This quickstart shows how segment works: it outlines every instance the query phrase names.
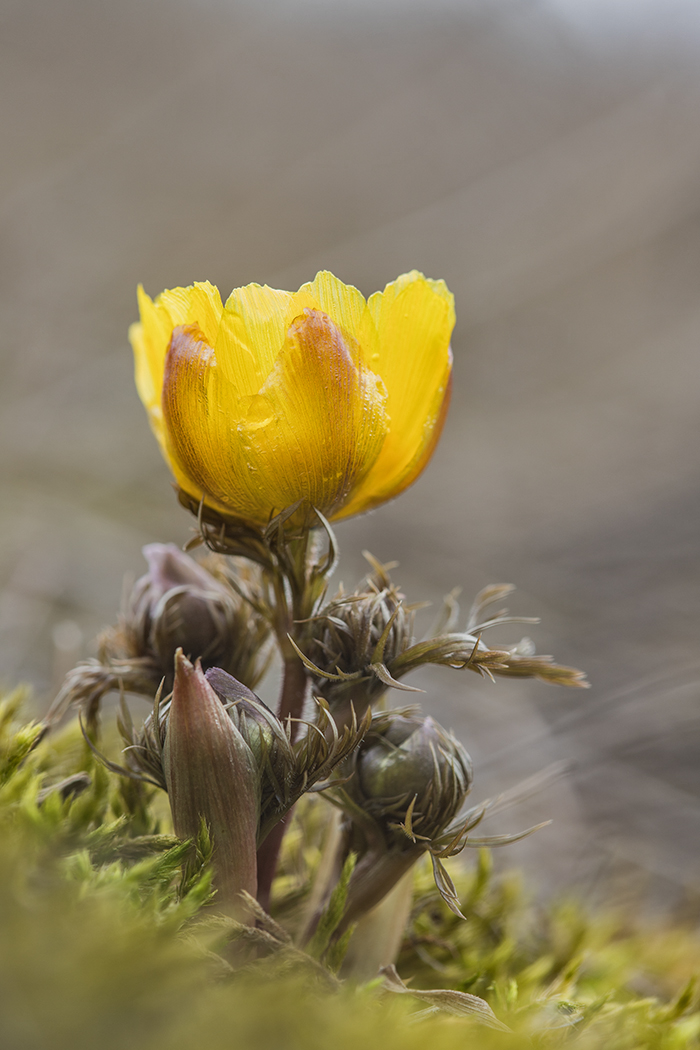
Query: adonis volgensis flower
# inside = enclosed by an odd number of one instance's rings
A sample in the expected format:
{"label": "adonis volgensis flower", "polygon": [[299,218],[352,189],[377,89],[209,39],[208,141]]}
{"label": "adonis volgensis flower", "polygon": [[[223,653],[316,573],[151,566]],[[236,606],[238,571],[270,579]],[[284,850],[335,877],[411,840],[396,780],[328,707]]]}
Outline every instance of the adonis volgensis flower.
{"label": "adonis volgensis flower", "polygon": [[131,326],[130,337],[135,354],[136,384],[154,432],[186,503],[203,506],[224,518],[263,528],[274,515],[303,500],[333,521],[366,511],[398,495],[421,474],[437,442],[448,407],[452,359],[449,343],[455,319],[453,298],[446,285],[412,270],[366,300],[359,291],[325,271],[293,293],[253,284],[234,290],[224,306],[217,288],[207,282],[164,291],[153,301],[139,288],[140,322]]}

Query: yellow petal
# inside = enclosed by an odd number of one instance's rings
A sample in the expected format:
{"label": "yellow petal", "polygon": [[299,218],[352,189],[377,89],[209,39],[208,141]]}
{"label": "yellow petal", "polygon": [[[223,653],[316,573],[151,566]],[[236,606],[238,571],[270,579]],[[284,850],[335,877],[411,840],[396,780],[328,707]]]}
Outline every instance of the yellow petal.
{"label": "yellow petal", "polygon": [[167,428],[169,459],[179,483],[187,491],[202,490],[208,501],[227,512],[264,525],[274,513],[304,498],[325,513],[332,513],[369,471],[381,448],[386,430],[384,407],[386,393],[380,379],[366,370],[357,368],[339,330],[324,313],[309,310],[292,325],[272,371],[258,393],[241,398],[219,366],[218,357],[201,332],[193,326],[176,329],[168,352],[163,389],[163,410]]}
{"label": "yellow petal", "polygon": [[359,342],[362,328],[367,323],[368,309],[365,299],[356,287],[345,284],[328,271],[320,271],[314,280],[304,285],[292,297],[288,313],[289,324],[306,309],[320,310],[329,316],[347,340]]}
{"label": "yellow petal", "polygon": [[324,311],[307,309],[289,328],[282,352],[259,394],[241,402],[242,415],[239,430],[244,458],[256,480],[256,491],[263,494],[270,511],[279,511],[302,498],[328,515],[341,506],[366,475],[379,454],[386,433],[385,388],[380,378],[357,363],[340,330]]}
{"label": "yellow petal", "polygon": [[168,461],[180,487],[197,498],[206,493],[207,501],[235,513],[240,502],[241,479],[245,479],[245,465],[240,458],[240,446],[235,440],[235,424],[221,394],[221,381],[214,350],[209,344],[205,335],[196,325],[178,327],[174,330],[166,356],[162,397],[162,404]]}
{"label": "yellow petal", "polygon": [[378,342],[377,358],[369,358],[369,364],[382,376],[388,392],[387,411],[390,419],[389,432],[373,468],[353,497],[336,517],[343,518],[368,509],[396,496],[415,480],[426,464],[436,444],[447,409],[451,368],[450,338],[455,319],[453,299],[443,281],[429,281],[415,270],[387,286],[384,292],[372,295],[368,305],[376,327]]}
{"label": "yellow petal", "polygon": [[394,497],[416,478],[432,454],[446,410],[450,372],[449,338],[455,318],[452,297],[442,282],[429,281],[415,271],[403,276],[366,302],[360,292],[324,271],[294,294],[254,284],[234,291],[223,309],[217,289],[207,283],[164,291],[154,302],[139,289],[141,322],[130,329],[135,356],[137,386],[164,454],[183,490],[228,514],[264,525],[272,514],[303,498],[333,518],[347,517]]}
{"label": "yellow petal", "polygon": [[189,296],[186,313],[182,320],[170,310],[174,328],[177,324],[197,325],[205,335],[210,345],[215,345],[216,340],[223,310],[220,294],[218,288],[208,282],[199,282],[187,289]]}
{"label": "yellow petal", "polygon": [[184,324],[197,324],[212,342],[216,336],[223,308],[217,287],[203,281],[187,288],[177,288],[163,292],[153,302],[140,285],[138,288],[138,299],[141,321],[129,327],[129,336],[134,352],[136,386],[142,401],[147,410],[149,421],[164,454],[168,458],[163,423],[161,403],[165,358],[174,327]]}
{"label": "yellow petal", "polygon": [[249,396],[258,392],[273,368],[283,344],[287,327],[287,313],[292,294],[256,284],[233,290],[226,304],[216,342],[211,344],[215,347],[218,366],[239,396]]}

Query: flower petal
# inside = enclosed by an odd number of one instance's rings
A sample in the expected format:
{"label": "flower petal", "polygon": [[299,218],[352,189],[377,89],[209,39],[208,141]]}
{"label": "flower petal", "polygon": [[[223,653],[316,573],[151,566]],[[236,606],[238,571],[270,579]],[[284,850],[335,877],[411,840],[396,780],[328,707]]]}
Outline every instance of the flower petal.
{"label": "flower petal", "polygon": [[239,397],[257,394],[273,368],[283,345],[288,324],[287,315],[291,293],[256,284],[234,290],[227,301],[215,346],[217,362],[222,372]]}
{"label": "flower petal", "polygon": [[278,511],[302,498],[327,515],[339,507],[370,470],[381,450],[387,425],[384,407],[387,393],[380,379],[360,364],[334,321],[323,311],[306,309],[290,326],[281,354],[259,394],[240,402],[245,414],[238,428],[245,461],[256,478],[257,491],[264,494],[270,510]]}
{"label": "flower petal", "polygon": [[164,291],[154,302],[139,288],[141,323],[131,327],[137,386],[164,455],[182,489],[226,514],[264,525],[272,514],[304,498],[333,519],[361,512],[397,495],[418,476],[432,454],[447,409],[451,360],[448,342],[454,321],[453,299],[442,282],[430,281],[415,271],[401,277],[366,302],[360,292],[324,271],[294,294],[255,284],[234,291],[223,309],[217,289],[207,283]]}
{"label": "flower petal", "polygon": [[415,480],[428,461],[437,442],[447,410],[452,359],[449,344],[455,316],[453,298],[442,281],[430,281],[415,270],[388,285],[383,293],[377,293],[370,298],[368,306],[375,323],[378,337],[378,361],[370,363],[383,378],[388,392],[387,409],[390,420],[390,428],[380,454],[361,487],[336,517],[343,518],[366,510],[396,496]]}
{"label": "flower petal", "polygon": [[175,326],[196,323],[212,341],[216,336],[223,307],[217,288],[207,281],[185,288],[181,287],[165,291],[153,302],[140,285],[137,292],[141,321],[130,326],[129,333],[135,359],[135,379],[138,392],[147,410],[150,424],[166,457],[165,438],[162,415],[161,396],[166,353]]}
{"label": "flower petal", "polygon": [[[301,286],[299,290],[292,298],[288,315],[289,324],[306,309],[320,310],[329,316],[341,332],[347,341],[362,344],[361,337],[370,317],[365,297],[354,286],[345,284],[328,271],[320,271],[313,281]],[[366,354],[367,349],[362,347]]]}
{"label": "flower petal", "polygon": [[182,489],[197,499],[205,494],[207,503],[235,516],[243,512],[247,519],[265,522],[268,510],[247,484],[248,473],[236,427],[237,399],[230,385],[221,374],[214,350],[198,326],[179,326],[174,330],[166,358],[162,398],[162,403],[168,459],[176,479]]}

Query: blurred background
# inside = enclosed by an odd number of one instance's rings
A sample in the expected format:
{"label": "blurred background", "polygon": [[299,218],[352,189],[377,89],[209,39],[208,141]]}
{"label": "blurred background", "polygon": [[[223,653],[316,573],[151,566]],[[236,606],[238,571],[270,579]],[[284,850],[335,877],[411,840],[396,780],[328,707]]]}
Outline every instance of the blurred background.
{"label": "blurred background", "polygon": [[228,291],[253,280],[293,290],[324,267],[369,294],[412,267],[447,281],[457,301],[453,406],[440,447],[422,479],[398,501],[338,528],[346,585],[364,573],[361,548],[402,563],[396,573],[410,600],[431,599],[461,585],[465,603],[487,582],[514,582],[512,612],[543,617],[541,626],[524,628],[542,651],[587,670],[594,687],[586,693],[527,682],[489,682],[440,668],[415,680],[428,690],[422,702],[462,738],[476,761],[475,797],[501,791],[556,762],[568,771],[536,797],[493,822],[492,830],[512,830],[551,816],[552,826],[501,854],[500,863],[520,865],[535,892],[638,893],[652,907],[682,907],[698,880],[700,816],[698,600],[700,253],[700,11],[697,0],[355,0],[248,4],[227,0],[3,0],[0,10],[0,176],[2,363],[0,442],[0,674],[7,685],[27,680],[42,711],[76,658],[94,653],[93,636],[116,615],[125,573],[141,574],[144,542],[188,540],[192,522],[178,506],[133,384],[127,327],[136,318],[136,283],[150,292],[207,278]]}

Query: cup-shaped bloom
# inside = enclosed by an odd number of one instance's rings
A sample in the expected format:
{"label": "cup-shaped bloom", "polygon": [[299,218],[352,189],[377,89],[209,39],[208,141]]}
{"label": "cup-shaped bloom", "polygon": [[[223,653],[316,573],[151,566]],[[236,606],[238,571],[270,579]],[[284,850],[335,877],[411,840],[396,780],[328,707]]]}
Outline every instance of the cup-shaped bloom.
{"label": "cup-shaped bloom", "polygon": [[234,290],[223,307],[217,288],[207,283],[165,291],[153,301],[139,288],[140,321],[129,330],[135,355],[137,387],[157,439],[183,494],[193,505],[201,502],[222,517],[264,527],[274,514],[304,500],[333,520],[362,512],[398,495],[419,475],[433,452],[447,411],[451,370],[450,338],[454,322],[453,297],[445,285],[412,270],[366,300],[359,291],[324,271],[294,294],[254,284]]}

